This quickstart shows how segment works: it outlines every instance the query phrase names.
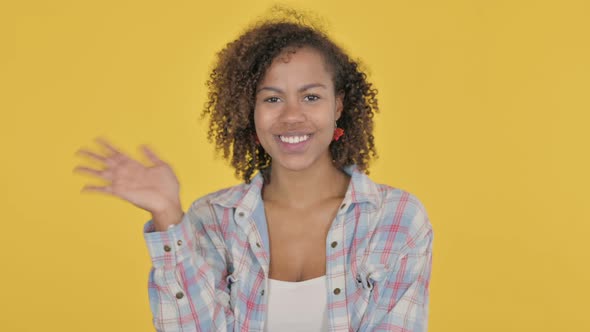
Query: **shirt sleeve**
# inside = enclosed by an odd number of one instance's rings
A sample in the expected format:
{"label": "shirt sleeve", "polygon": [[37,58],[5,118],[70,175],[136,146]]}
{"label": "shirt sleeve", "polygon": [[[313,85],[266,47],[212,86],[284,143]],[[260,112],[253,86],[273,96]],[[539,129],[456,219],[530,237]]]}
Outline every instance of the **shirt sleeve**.
{"label": "shirt sleeve", "polygon": [[207,234],[205,224],[215,223],[211,211],[208,207],[198,208],[197,200],[189,209],[180,223],[166,231],[156,232],[152,219],[144,225],[144,236],[152,263],[148,280],[148,290],[150,306],[153,317],[152,321],[157,331],[233,331],[234,317],[229,302],[229,294],[225,276],[227,272],[224,255],[218,251],[210,240],[211,234]]}
{"label": "shirt sleeve", "polygon": [[375,309],[370,311],[371,317],[367,321],[370,326],[361,327],[360,331],[426,332],[428,325],[429,303],[429,288],[432,260],[433,229],[421,204],[412,220],[410,227],[414,232],[409,235],[403,248],[380,286],[374,288],[376,303],[372,303],[371,307]]}

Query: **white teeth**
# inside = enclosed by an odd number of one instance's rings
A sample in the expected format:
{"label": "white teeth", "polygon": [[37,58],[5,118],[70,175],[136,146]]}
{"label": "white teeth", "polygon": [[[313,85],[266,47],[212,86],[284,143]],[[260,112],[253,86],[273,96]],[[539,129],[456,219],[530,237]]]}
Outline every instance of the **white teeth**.
{"label": "white teeth", "polygon": [[297,136],[282,136],[280,135],[279,137],[282,142],[293,144],[299,143],[305,141],[309,139],[309,135]]}

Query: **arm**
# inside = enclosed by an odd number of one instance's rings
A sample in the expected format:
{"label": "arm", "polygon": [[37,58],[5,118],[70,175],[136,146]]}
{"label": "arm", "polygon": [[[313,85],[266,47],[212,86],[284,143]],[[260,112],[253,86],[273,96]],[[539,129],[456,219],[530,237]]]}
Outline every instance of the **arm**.
{"label": "arm", "polygon": [[411,232],[392,267],[381,284],[372,291],[379,293],[376,297],[376,303],[370,303],[373,310],[366,312],[371,316],[367,320],[368,326],[361,326],[360,331],[427,332],[429,307],[429,288],[432,260],[433,231],[423,207],[421,207],[413,218],[410,227]]}
{"label": "arm", "polygon": [[226,272],[225,258],[214,246],[204,228],[204,222],[214,222],[211,211],[207,205],[199,207],[198,201],[192,205],[179,224],[166,231],[156,232],[153,220],[148,221],[144,227],[144,235],[153,265],[149,274],[148,287],[150,306],[153,316],[153,323],[157,331],[233,331],[234,319],[229,303],[229,295],[225,278]]}

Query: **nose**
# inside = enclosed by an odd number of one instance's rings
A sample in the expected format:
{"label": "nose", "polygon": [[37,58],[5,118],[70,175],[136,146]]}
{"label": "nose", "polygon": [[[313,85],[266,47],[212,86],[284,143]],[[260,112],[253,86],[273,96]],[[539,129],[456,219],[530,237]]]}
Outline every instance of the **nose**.
{"label": "nose", "polygon": [[296,101],[291,100],[286,102],[281,114],[280,121],[287,123],[296,123],[305,121],[305,115],[302,108],[300,104]]}

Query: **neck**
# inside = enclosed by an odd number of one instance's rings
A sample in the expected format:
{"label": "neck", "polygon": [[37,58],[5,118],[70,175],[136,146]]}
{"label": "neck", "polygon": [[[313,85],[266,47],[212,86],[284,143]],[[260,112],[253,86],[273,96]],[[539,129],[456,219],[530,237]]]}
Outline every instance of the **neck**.
{"label": "neck", "polygon": [[340,197],[344,197],[349,183],[350,176],[333,165],[329,156],[326,161],[318,162],[317,164],[304,170],[298,171],[294,171],[283,168],[278,165],[272,165],[270,176],[270,183],[263,188],[263,198],[265,202],[271,202],[276,203],[282,206],[298,208],[305,208],[310,207],[326,199]]}

